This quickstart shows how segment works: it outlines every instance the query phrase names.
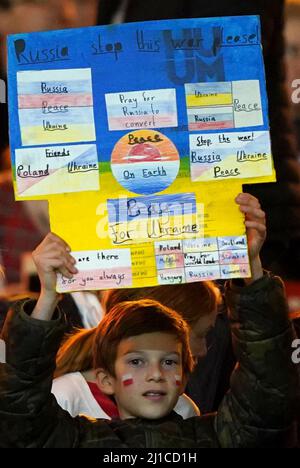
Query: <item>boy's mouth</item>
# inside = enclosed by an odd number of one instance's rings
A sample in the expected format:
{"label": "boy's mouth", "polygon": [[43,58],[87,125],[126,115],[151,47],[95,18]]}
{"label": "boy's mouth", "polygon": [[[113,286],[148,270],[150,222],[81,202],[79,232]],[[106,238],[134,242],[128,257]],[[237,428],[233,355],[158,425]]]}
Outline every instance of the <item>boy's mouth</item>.
{"label": "boy's mouth", "polygon": [[157,400],[161,400],[166,394],[166,392],[157,390],[151,390],[144,393],[143,394],[144,397],[150,400],[157,401]]}

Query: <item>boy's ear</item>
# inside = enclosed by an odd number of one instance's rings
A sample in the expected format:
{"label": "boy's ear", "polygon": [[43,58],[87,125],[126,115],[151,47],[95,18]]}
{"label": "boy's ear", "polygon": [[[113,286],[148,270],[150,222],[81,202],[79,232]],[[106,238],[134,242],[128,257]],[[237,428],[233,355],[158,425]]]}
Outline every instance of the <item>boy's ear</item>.
{"label": "boy's ear", "polygon": [[98,386],[103,393],[108,395],[112,395],[115,393],[114,378],[105,370],[101,368],[100,368],[96,370],[96,381]]}

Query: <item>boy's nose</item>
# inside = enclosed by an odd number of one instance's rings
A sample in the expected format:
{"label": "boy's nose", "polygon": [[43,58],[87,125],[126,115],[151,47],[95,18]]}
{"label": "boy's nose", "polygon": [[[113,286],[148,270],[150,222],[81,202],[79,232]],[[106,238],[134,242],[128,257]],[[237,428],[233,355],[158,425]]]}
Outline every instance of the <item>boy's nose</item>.
{"label": "boy's nose", "polygon": [[159,381],[163,380],[163,373],[160,365],[158,364],[153,364],[149,366],[147,373],[147,380]]}

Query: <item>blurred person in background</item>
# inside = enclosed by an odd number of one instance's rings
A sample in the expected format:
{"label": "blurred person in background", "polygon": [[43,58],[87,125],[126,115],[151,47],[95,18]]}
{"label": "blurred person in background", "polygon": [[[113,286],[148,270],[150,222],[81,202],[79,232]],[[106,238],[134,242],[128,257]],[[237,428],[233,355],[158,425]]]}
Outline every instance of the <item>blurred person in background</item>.
{"label": "blurred person in background", "polygon": [[45,201],[15,201],[10,163],[9,146],[1,152],[2,169],[0,173],[0,251],[5,272],[6,284],[19,284],[21,281],[21,262],[22,254],[35,248],[37,245],[50,229],[48,215],[48,203]]}
{"label": "blurred person in background", "polygon": [[99,0],[51,0],[57,4],[57,8],[61,8],[63,18],[65,22],[65,27],[69,27],[74,28],[79,27],[92,26],[96,24],[97,13],[98,9]]}

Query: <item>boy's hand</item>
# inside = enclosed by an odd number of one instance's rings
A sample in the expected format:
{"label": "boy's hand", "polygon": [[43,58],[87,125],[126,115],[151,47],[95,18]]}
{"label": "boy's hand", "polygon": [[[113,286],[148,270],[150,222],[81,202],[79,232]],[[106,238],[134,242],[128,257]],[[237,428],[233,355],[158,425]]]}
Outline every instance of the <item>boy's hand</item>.
{"label": "boy's hand", "polygon": [[75,259],[70,254],[70,248],[63,239],[50,232],[33,252],[33,259],[35,263],[41,284],[41,291],[50,293],[55,291],[56,281],[56,273],[59,272],[67,278],[72,278],[72,275],[77,273],[77,269],[74,267]]}
{"label": "boy's hand", "polygon": [[247,193],[240,193],[235,200],[239,206],[241,212],[245,214],[245,223],[247,235],[249,259],[252,273],[252,281],[257,279],[263,275],[263,272],[260,260],[260,251],[266,238],[266,219],[264,211],[261,208],[259,201],[253,196]]}
{"label": "boy's hand", "polygon": [[56,292],[56,274],[58,272],[70,279],[79,271],[74,266],[76,261],[70,254],[70,248],[63,239],[52,233],[49,233],[41,243],[34,251],[32,255],[35,263],[41,284],[41,293],[35,309],[32,315],[34,318],[45,319],[50,319],[56,306],[58,295]]}

